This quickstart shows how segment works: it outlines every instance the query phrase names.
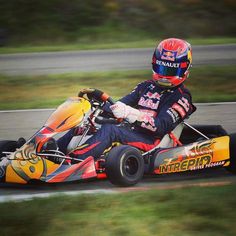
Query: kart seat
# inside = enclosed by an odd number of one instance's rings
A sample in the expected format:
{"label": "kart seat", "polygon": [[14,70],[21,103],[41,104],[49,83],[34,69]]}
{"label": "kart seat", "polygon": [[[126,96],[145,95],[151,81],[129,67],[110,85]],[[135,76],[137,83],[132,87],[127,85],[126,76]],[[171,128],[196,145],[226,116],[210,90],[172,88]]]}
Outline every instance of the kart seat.
{"label": "kart seat", "polygon": [[184,127],[184,123],[180,123],[176,128],[175,126],[175,130],[174,128],[171,133],[166,134],[161,140],[159,144],[156,146],[159,148],[166,148],[176,146],[175,142],[172,137],[173,136],[177,139],[179,139],[181,134]]}

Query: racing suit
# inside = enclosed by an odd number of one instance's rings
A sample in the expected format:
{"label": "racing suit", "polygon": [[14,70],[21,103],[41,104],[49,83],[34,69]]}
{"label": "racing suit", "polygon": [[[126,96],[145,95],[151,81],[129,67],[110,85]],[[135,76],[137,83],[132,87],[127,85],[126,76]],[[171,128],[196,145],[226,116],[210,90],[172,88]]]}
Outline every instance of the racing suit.
{"label": "racing suit", "polygon": [[[80,159],[84,159],[92,155],[96,159],[100,157],[104,150],[110,147],[112,143],[117,142],[133,146],[145,151],[149,150],[156,146],[161,138],[166,134],[170,132],[182,121],[194,112],[196,109],[192,102],[191,94],[182,84],[172,89],[164,89],[159,86],[152,80],[147,80],[137,85],[135,89],[132,92],[118,101],[123,102],[123,103],[139,110],[145,114],[147,114],[142,121],[136,121],[131,127],[123,124],[118,125],[110,124],[105,124],[90,138],[83,145],[78,147],[71,153],[69,155]],[[71,130],[61,138],[58,141],[59,149],[66,153],[66,148],[74,134],[73,130]],[[105,110],[112,113],[109,108],[109,104],[106,104]]]}

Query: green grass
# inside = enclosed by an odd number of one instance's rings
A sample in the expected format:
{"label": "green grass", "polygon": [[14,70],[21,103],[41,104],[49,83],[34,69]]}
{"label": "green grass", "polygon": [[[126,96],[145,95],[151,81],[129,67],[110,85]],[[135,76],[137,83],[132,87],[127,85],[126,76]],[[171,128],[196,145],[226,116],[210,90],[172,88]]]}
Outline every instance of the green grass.
{"label": "green grass", "polygon": [[[152,38],[143,36],[138,39],[133,37],[126,37],[116,40],[113,35],[112,38],[108,37],[108,39],[105,37],[101,39],[98,39],[82,37],[78,42],[66,43],[55,42],[54,44],[46,43],[40,44],[40,43],[33,45],[24,45],[12,46],[0,47],[0,53],[3,54],[7,53],[40,52],[60,51],[81,50],[103,49],[126,48],[145,48],[149,47],[154,48],[161,39]],[[225,44],[236,43],[236,38],[232,37],[220,37],[218,38],[190,38],[185,40],[189,41],[192,45],[200,45],[221,44]]]}
{"label": "green grass", "polygon": [[[88,73],[77,73],[57,75],[39,76],[10,76],[0,75],[0,109],[15,109],[38,108],[49,108],[56,107],[68,97],[77,95],[82,88],[90,87],[97,88],[106,92],[114,98],[117,99],[127,94],[140,82],[151,78],[151,71],[143,70],[137,70],[135,71],[118,71],[110,72]],[[202,67],[192,68],[190,77],[186,82],[187,87],[191,90],[194,102],[211,102],[232,101],[236,101],[236,81],[234,77],[236,72],[235,66],[224,66],[220,67],[212,66],[210,67]]]}
{"label": "green grass", "polygon": [[190,187],[181,189],[163,190],[157,190],[109,195],[82,195],[70,197],[66,196],[59,196],[54,198],[36,199],[32,201],[18,202],[9,202],[0,204],[0,221],[1,235],[15,236],[20,235],[36,235],[40,236],[55,235],[66,235],[71,236],[75,235],[98,236],[146,236],[153,235],[164,236],[168,235],[173,236],[231,236],[236,235],[236,228],[235,224],[236,216],[236,185],[229,186],[205,187]]}

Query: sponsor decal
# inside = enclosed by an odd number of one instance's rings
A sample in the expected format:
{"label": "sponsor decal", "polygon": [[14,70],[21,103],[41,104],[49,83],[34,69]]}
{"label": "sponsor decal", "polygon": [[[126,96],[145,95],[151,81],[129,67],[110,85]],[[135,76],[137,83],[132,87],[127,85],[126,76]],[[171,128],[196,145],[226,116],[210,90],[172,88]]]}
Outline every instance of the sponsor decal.
{"label": "sponsor decal", "polygon": [[182,98],[178,100],[178,104],[179,104],[184,108],[186,112],[188,112],[190,108],[190,105],[187,99],[183,97]]}
{"label": "sponsor decal", "polygon": [[176,103],[172,106],[173,109],[177,111],[182,118],[184,118],[186,114],[186,113],[183,107]]}
{"label": "sponsor decal", "polygon": [[144,107],[150,108],[154,110],[156,110],[158,108],[159,104],[160,101],[158,100],[157,102],[153,102],[153,100],[148,98],[146,99],[143,97],[141,97],[138,103],[138,105],[140,105]]}
{"label": "sponsor decal", "polygon": [[177,52],[170,51],[166,51],[168,50],[163,49],[161,59],[165,60],[174,61],[175,61],[176,56]]}
{"label": "sponsor decal", "polygon": [[202,165],[203,169],[205,165],[209,165],[211,162],[211,156],[201,156],[203,157],[194,158],[185,160],[181,162],[174,162],[167,165],[161,165],[159,168],[159,173],[164,173],[179,172],[184,171],[191,170],[199,168],[199,170]]}
{"label": "sponsor decal", "polygon": [[148,89],[149,88],[151,90],[155,89],[155,87],[153,84],[149,85]]}
{"label": "sponsor decal", "polygon": [[171,116],[173,123],[176,123],[180,118],[179,114],[172,108],[169,108],[167,111],[167,113]]}
{"label": "sponsor decal", "polygon": [[159,93],[155,92],[156,93],[148,92],[144,95],[144,96],[151,99],[160,99],[161,95]]}
{"label": "sponsor decal", "polygon": [[[180,172],[190,170],[196,170],[200,169],[207,168],[224,165],[226,161],[220,161],[212,162],[213,158],[213,151],[212,146],[215,142],[211,140],[210,141],[206,141],[196,144],[189,148],[190,147],[185,147],[184,149],[180,149],[181,151],[175,155],[176,156],[171,158],[165,157],[162,162],[163,163],[160,163],[158,168],[155,172],[160,174],[161,173],[167,173]],[[168,152],[166,153],[160,154],[160,158],[162,154],[163,155],[174,155],[175,153]]]}
{"label": "sponsor decal", "polygon": [[164,66],[174,68],[179,68],[180,67],[180,63],[175,63],[163,61],[156,60],[156,64],[162,66]]}
{"label": "sponsor decal", "polygon": [[153,93],[149,91],[141,97],[138,103],[138,105],[140,105],[144,107],[150,108],[154,110],[156,110],[158,108],[161,96],[163,96],[156,92]]}
{"label": "sponsor decal", "polygon": [[187,62],[183,62],[180,64],[180,68],[187,68],[188,66]]}
{"label": "sponsor decal", "polygon": [[191,170],[196,170],[205,168],[209,168],[214,167],[221,166],[225,164],[225,161],[220,161],[218,162],[213,162],[209,164],[207,164],[204,166],[197,166],[190,169]]}

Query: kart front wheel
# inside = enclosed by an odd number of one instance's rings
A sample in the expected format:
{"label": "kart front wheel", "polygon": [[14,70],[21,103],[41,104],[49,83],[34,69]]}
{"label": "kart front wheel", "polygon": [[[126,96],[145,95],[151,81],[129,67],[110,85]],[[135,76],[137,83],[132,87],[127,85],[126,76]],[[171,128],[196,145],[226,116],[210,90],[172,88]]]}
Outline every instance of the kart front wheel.
{"label": "kart front wheel", "polygon": [[113,148],[106,158],[105,169],[108,178],[112,184],[120,186],[130,186],[134,185],[139,182],[142,178],[144,173],[144,161],[142,156],[139,150],[133,147],[125,145],[124,145]]}
{"label": "kart front wheel", "polygon": [[236,174],[236,133],[231,134],[229,135],[230,137],[230,150],[229,148],[230,152],[230,165],[226,167],[227,170],[234,174]]}
{"label": "kart front wheel", "polygon": [[4,156],[3,152],[14,152],[16,150],[17,146],[17,141],[3,140],[4,141],[0,141],[0,158]]}

